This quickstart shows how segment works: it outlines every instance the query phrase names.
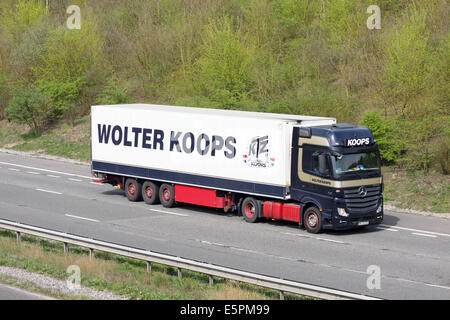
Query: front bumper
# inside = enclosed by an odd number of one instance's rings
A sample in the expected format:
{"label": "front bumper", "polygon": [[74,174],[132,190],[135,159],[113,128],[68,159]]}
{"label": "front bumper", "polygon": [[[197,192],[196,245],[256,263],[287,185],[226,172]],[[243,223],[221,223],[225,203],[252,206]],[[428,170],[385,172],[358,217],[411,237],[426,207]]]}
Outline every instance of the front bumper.
{"label": "front bumper", "polygon": [[[351,229],[369,225],[375,225],[379,224],[383,221],[384,215],[383,199],[380,196],[379,205],[381,207],[381,211],[373,210],[369,212],[359,213],[348,213],[348,217],[346,217],[339,215],[336,208],[333,212],[330,217],[323,226],[323,229],[341,230],[346,229]],[[339,206],[337,203],[337,207],[342,207],[342,203],[339,203]]]}
{"label": "front bumper", "polygon": [[363,226],[380,224],[383,220],[383,212],[371,215],[367,215],[355,218],[349,217],[348,218],[342,217],[337,218],[333,217],[332,222],[328,224],[323,226],[324,229],[330,229],[337,230],[350,229],[357,228]]}

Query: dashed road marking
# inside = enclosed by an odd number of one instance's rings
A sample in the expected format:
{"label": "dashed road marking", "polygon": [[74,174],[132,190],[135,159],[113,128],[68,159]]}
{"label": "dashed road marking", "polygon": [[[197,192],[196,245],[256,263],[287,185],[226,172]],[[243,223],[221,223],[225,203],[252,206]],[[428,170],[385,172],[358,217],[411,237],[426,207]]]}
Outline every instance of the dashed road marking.
{"label": "dashed road marking", "polygon": [[43,189],[41,189],[37,188],[36,191],[38,191],[54,194],[61,195],[62,193],[54,191]]}
{"label": "dashed road marking", "polygon": [[31,171],[27,171],[28,174],[36,175],[40,175],[40,173]]}
{"label": "dashed road marking", "polygon": [[149,209],[147,210],[158,212],[172,215],[181,216],[187,217],[190,215],[177,213],[166,211],[154,209]]}
{"label": "dashed road marking", "polygon": [[72,218],[78,219],[85,220],[93,222],[99,222],[101,221],[89,218],[82,217],[68,214],[65,214],[65,216]]}
{"label": "dashed road marking", "polygon": [[382,225],[380,226],[394,228],[396,229],[409,231],[421,233],[426,234],[434,235],[439,236],[443,236],[450,237],[450,234],[441,233],[428,231],[417,229],[402,227],[396,226]]}
{"label": "dashed road marking", "polygon": [[18,172],[21,170],[14,168],[8,168],[8,170]]}
{"label": "dashed road marking", "polygon": [[76,182],[82,182],[83,180],[72,178],[68,178],[68,180]]}
{"label": "dashed road marking", "polygon": [[291,233],[287,232],[282,232],[282,234],[291,235],[299,237],[301,237],[318,240],[323,241],[324,241],[341,244],[346,244],[345,242],[336,240],[319,237],[306,235],[300,234]]}
{"label": "dashed road marking", "polygon": [[438,236],[429,234],[417,233],[413,232],[412,234],[420,236],[435,238],[438,238],[436,237]]}
{"label": "dashed road marking", "polygon": [[56,178],[60,178],[60,176],[52,175],[47,174],[48,177]]}
{"label": "dashed road marking", "polygon": [[399,230],[391,228],[392,227],[376,227],[376,229],[385,230],[394,232],[398,232]]}
{"label": "dashed road marking", "polygon": [[[63,172],[51,170],[40,168],[27,166],[15,164],[13,163],[4,162],[0,161],[0,164],[12,166],[24,169],[32,170],[36,170],[45,172],[58,174],[65,175],[82,178],[87,179],[92,179],[92,177],[81,175],[70,173]],[[20,171],[19,169],[15,169],[12,171]],[[12,170],[12,168],[9,169]]]}

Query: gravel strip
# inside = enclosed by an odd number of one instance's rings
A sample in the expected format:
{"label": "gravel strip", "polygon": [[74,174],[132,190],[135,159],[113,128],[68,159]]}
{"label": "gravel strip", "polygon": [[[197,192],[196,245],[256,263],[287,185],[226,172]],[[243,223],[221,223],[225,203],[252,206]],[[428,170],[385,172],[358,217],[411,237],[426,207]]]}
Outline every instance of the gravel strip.
{"label": "gravel strip", "polygon": [[427,211],[422,211],[411,209],[405,209],[385,204],[384,205],[384,209],[387,210],[402,213],[414,214],[419,215],[426,216],[430,216],[450,219],[450,213],[439,213]]}
{"label": "gravel strip", "polygon": [[96,300],[127,300],[127,298],[123,296],[119,296],[109,292],[103,291],[98,291],[87,287],[81,286],[78,289],[72,290],[68,288],[66,281],[62,280],[58,280],[44,275],[28,272],[22,269],[0,266],[0,273],[8,276],[29,281],[33,283],[39,287],[62,293],[62,294],[86,296],[92,298]]}

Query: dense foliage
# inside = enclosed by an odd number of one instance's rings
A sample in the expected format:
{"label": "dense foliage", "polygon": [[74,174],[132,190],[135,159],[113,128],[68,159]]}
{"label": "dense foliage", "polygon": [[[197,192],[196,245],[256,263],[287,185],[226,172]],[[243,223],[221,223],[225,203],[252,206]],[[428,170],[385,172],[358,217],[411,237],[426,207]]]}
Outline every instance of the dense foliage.
{"label": "dense foliage", "polygon": [[[0,0],[0,117],[28,124],[37,132],[44,130],[48,124],[61,118],[73,123],[78,117],[87,114],[90,104],[140,102],[313,115],[336,117],[340,122],[361,123],[372,129],[380,146],[383,160],[411,169],[427,170],[434,166],[444,173],[449,173],[450,42],[448,21],[449,5],[447,0],[147,0],[82,0],[76,1],[50,0],[48,9],[45,0]],[[81,29],[70,30],[65,24],[70,15],[65,12],[70,4],[77,4],[81,9]],[[366,23],[370,15],[366,9],[374,3],[381,8],[381,29],[368,30]]]}

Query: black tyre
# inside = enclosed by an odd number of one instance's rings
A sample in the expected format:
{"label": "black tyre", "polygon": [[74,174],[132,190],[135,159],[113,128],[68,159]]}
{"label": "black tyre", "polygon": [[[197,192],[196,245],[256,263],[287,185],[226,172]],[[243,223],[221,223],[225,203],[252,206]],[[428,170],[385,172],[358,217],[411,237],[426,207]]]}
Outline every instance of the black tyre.
{"label": "black tyre", "polygon": [[126,180],[125,189],[125,193],[128,199],[133,202],[142,200],[142,184],[136,180],[134,179],[130,178]]}
{"label": "black tyre", "polygon": [[169,208],[174,206],[175,204],[175,187],[169,184],[162,184],[159,189],[159,197],[161,204],[165,207]]}
{"label": "black tyre", "polygon": [[142,197],[146,204],[152,205],[153,204],[158,204],[159,202],[159,186],[156,184],[150,181],[145,181],[142,187]]}
{"label": "black tyre", "polygon": [[245,221],[251,223],[253,223],[257,221],[259,216],[260,216],[261,207],[258,201],[255,199],[251,197],[246,197],[242,203],[241,207],[241,211]]}
{"label": "black tyre", "polygon": [[321,214],[318,208],[314,206],[310,207],[305,211],[304,216],[304,226],[308,233],[320,233],[322,230],[322,219]]}

